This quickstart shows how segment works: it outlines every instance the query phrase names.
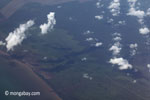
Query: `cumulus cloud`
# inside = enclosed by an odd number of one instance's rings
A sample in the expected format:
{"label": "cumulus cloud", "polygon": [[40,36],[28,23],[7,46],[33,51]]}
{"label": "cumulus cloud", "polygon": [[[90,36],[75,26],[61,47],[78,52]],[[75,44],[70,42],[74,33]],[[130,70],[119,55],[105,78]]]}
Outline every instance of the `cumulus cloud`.
{"label": "cumulus cloud", "polygon": [[117,32],[116,32],[112,34],[114,35],[112,36],[119,36],[120,38],[121,34]]}
{"label": "cumulus cloud", "polygon": [[94,78],[90,76],[89,75],[88,73],[84,73],[83,76],[83,78],[91,80]]}
{"label": "cumulus cloud", "polygon": [[130,65],[128,61],[128,60],[125,59],[121,57],[116,57],[120,55],[120,52],[122,49],[120,42],[122,40],[121,35],[121,34],[116,32],[116,33],[113,34],[113,36],[116,36],[112,39],[115,41],[114,45],[110,46],[112,47],[108,49],[110,50],[108,51],[112,51],[113,55],[113,58],[110,59],[109,62],[110,63],[113,65],[118,65],[120,70],[122,70],[131,69],[132,67],[131,63]]}
{"label": "cumulus cloud", "polygon": [[150,73],[150,64],[147,64],[147,67],[149,70]]}
{"label": "cumulus cloud", "polygon": [[140,28],[139,31],[140,34],[145,35],[149,33],[150,31],[147,27],[143,27],[145,28]]}
{"label": "cumulus cloud", "polygon": [[134,44],[130,44],[129,46],[131,50],[130,49],[131,56],[132,56],[136,55],[138,44],[136,43]]}
{"label": "cumulus cloud", "polygon": [[133,80],[133,83],[137,83],[137,80]]}
{"label": "cumulus cloud", "polygon": [[[128,1],[130,8],[128,13],[126,14],[132,16],[136,16],[138,18],[138,22],[143,26],[139,29],[139,33],[143,35],[146,35],[150,33],[150,29],[148,29],[148,26],[147,28],[144,22],[144,18],[148,16],[150,16],[150,9],[149,7],[145,13],[143,10],[139,10],[139,7],[138,7],[140,4],[140,3],[136,1],[138,0],[128,0]],[[147,41],[149,41],[148,37],[146,40]],[[137,2],[137,6],[136,8],[135,6]],[[146,42],[146,44],[149,44],[149,42]]]}
{"label": "cumulus cloud", "polygon": [[50,12],[47,16],[48,20],[48,23],[43,23],[45,24],[40,25],[41,33],[43,34],[47,34],[49,30],[50,32],[54,27],[55,23],[56,25],[55,13],[54,12]]}
{"label": "cumulus cloud", "polygon": [[108,8],[109,8],[111,13],[112,13],[113,16],[118,16],[120,13],[120,0],[113,0],[110,4]]}
{"label": "cumulus cloud", "polygon": [[125,21],[119,21],[118,24],[123,25],[127,24],[126,23]]}
{"label": "cumulus cloud", "polygon": [[132,69],[132,65],[130,64],[129,63],[127,60],[121,57],[119,58],[114,58],[110,59],[109,63],[113,64],[114,65],[118,65],[120,70]]}
{"label": "cumulus cloud", "polygon": [[22,43],[22,42],[26,37],[25,33],[30,27],[34,25],[34,21],[33,20],[29,20],[29,21],[26,22],[28,23],[22,24],[18,27],[20,28],[16,28],[13,32],[10,32],[8,36],[5,40],[6,40],[6,47],[8,51],[13,50],[15,46],[16,46]]}
{"label": "cumulus cloud", "polygon": [[0,46],[5,46],[7,44],[2,41],[0,41]]}
{"label": "cumulus cloud", "polygon": [[118,36],[112,39],[115,41],[121,41],[122,39],[122,38]]}
{"label": "cumulus cloud", "polygon": [[[135,5],[137,1],[138,0],[128,0],[128,1],[130,8],[128,13],[127,14],[127,15],[132,16],[136,16],[137,17],[140,24],[144,24],[144,20],[143,22],[145,15],[146,17],[146,13],[144,11],[140,10],[139,9],[135,7]],[[139,2],[138,4],[140,4]]]}
{"label": "cumulus cloud", "polygon": [[137,48],[138,46],[138,44],[136,43],[134,44],[130,44],[130,48],[133,49]]}
{"label": "cumulus cloud", "polygon": [[148,16],[150,16],[150,8],[148,8],[146,14]]}
{"label": "cumulus cloud", "polygon": [[107,18],[107,23],[111,23],[115,20],[111,18],[109,18],[111,19]]}
{"label": "cumulus cloud", "polygon": [[86,38],[86,41],[93,41],[94,40],[91,36],[90,38]]}
{"label": "cumulus cloud", "polygon": [[99,47],[104,43],[100,42],[97,42],[95,45],[95,47]]}
{"label": "cumulus cloud", "polygon": [[121,49],[121,44],[119,42],[115,42],[117,43],[114,43],[114,46],[113,44],[109,50],[110,51],[114,52],[113,53],[113,55],[119,55],[120,52],[122,48]]}
{"label": "cumulus cloud", "polygon": [[80,60],[82,61],[86,61],[87,59],[88,58],[84,57]]}
{"label": "cumulus cloud", "polygon": [[96,7],[99,8],[101,7],[101,4],[99,0],[97,3],[96,1]]}
{"label": "cumulus cloud", "polygon": [[103,20],[103,15],[98,15],[94,17],[96,18],[95,19],[101,20],[102,18]]}
{"label": "cumulus cloud", "polygon": [[143,19],[144,15],[145,17],[145,12],[141,10],[137,10],[134,8],[130,8],[128,13],[127,14],[127,15],[134,16],[139,17],[137,18]]}
{"label": "cumulus cloud", "polygon": [[113,55],[115,56],[119,55],[121,50],[122,50],[122,45],[121,47],[120,41],[122,40],[121,35],[122,34],[115,32],[117,33],[113,33],[113,36],[116,36],[112,39],[116,42],[109,48],[109,51],[112,51]]}
{"label": "cumulus cloud", "polygon": [[101,0],[98,0],[100,1],[96,2],[96,7],[99,8],[103,7],[105,5],[101,4]]}
{"label": "cumulus cloud", "polygon": [[147,67],[150,68],[150,64],[147,64]]}

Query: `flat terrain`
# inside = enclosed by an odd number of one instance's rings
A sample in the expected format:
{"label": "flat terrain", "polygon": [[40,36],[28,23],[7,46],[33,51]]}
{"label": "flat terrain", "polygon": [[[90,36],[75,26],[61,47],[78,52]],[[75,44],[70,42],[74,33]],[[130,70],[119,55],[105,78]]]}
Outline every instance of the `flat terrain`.
{"label": "flat terrain", "polygon": [[42,4],[49,5],[59,4],[67,2],[76,1],[83,2],[88,1],[90,0],[13,0],[9,2],[6,6],[1,9],[0,8],[0,13],[6,17],[7,18],[9,18],[12,14],[13,16],[13,12],[14,13],[24,5],[24,4],[33,2]]}
{"label": "flat terrain", "polygon": [[[31,66],[23,63],[17,60],[13,59],[6,53],[2,51],[0,51],[0,61],[1,59],[0,66],[0,75],[1,81],[0,85],[1,85],[0,89],[4,94],[4,91],[8,90],[9,91],[13,90],[17,91],[36,92],[40,92],[41,95],[39,96],[28,98],[26,99],[31,100],[62,100],[62,99],[58,97],[56,93],[38,76],[32,71]],[[3,97],[3,100],[8,100],[9,97],[12,97],[10,96],[8,96],[8,97],[1,94],[1,100]],[[15,98],[17,97],[13,97],[16,99],[14,100],[19,100]],[[13,98],[10,99],[13,100]],[[22,100],[22,98],[20,99]],[[13,89],[14,88],[16,89]]]}
{"label": "flat terrain", "polygon": [[[74,0],[65,0],[61,1],[57,0],[35,0],[37,1],[31,0],[25,0],[21,2],[17,0],[12,0],[12,2],[8,2],[3,5],[4,14],[7,19],[0,24],[0,37],[2,41],[7,37],[8,33],[12,31],[22,23],[23,23],[29,19],[35,19],[36,25],[31,28],[27,33],[29,36],[24,40],[22,44],[15,47],[14,51],[10,52],[6,52],[6,48],[1,46],[0,49],[5,52],[0,52],[0,80],[1,78],[0,86],[1,90],[6,90],[8,85],[11,90],[22,90],[26,89],[28,91],[32,90],[37,91],[41,91],[42,95],[34,100],[48,100],[62,100],[60,99],[67,100],[150,100],[150,73],[146,65],[146,64],[150,63],[150,58],[149,54],[150,49],[145,45],[145,40],[138,32],[139,28],[139,24],[133,16],[133,18],[126,16],[126,12],[122,15],[115,18],[113,23],[107,23],[108,19],[112,17],[110,12],[106,10],[108,6],[107,4],[111,0],[101,0],[104,5],[104,9],[100,8],[96,8],[95,1],[93,2],[79,3],[88,0],[81,0],[77,2]],[[112,36],[114,32],[120,32],[122,39],[121,43],[123,47],[120,56],[128,59],[135,69],[122,71],[118,70],[118,66],[113,66],[110,64],[108,62],[112,55],[109,49],[113,43],[113,36]],[[56,16],[57,23],[54,30],[45,35],[41,35],[39,25],[47,20],[46,16],[50,11],[54,11],[57,15]],[[129,44],[136,43],[139,45],[137,53],[138,54],[133,57],[130,56],[130,51]],[[97,21],[94,16],[100,14],[104,15],[104,19],[100,21]],[[125,20],[127,25],[117,25],[119,20]],[[97,42],[103,42],[103,45],[100,47],[96,47],[92,46]],[[85,40],[90,37],[99,39],[97,41],[93,41],[89,42]],[[92,34],[84,34],[88,30],[92,31]],[[23,98],[18,99],[14,99],[10,98],[9,100],[23,100]],[[148,27],[150,22],[150,21],[149,19],[146,20]],[[83,58],[87,58],[86,61],[82,60]],[[90,78],[85,77],[86,73]],[[128,11],[128,7],[126,3],[127,9],[124,11]],[[63,6],[59,10],[58,6]],[[9,99],[2,98],[2,100],[7,100]],[[64,2],[68,2],[69,3],[60,4]],[[53,6],[48,6],[44,4],[52,5]],[[33,2],[39,2],[37,3],[30,3]],[[56,4],[54,6],[51,4]],[[27,100],[31,100],[30,99],[24,99]],[[101,12],[105,11],[105,13]]]}

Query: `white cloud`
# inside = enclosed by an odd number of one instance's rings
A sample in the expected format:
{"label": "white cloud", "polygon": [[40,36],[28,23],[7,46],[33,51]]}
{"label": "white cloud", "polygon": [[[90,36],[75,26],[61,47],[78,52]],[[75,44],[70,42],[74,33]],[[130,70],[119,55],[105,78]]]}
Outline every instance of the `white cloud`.
{"label": "white cloud", "polygon": [[61,6],[57,6],[58,9],[63,7]]}
{"label": "white cloud", "polygon": [[109,48],[109,51],[112,51],[113,55],[115,56],[119,55],[121,50],[122,50],[122,45],[120,43],[121,39],[122,41],[121,34],[116,32],[111,35],[116,36],[112,39],[116,42]]}
{"label": "white cloud", "polygon": [[86,38],[86,41],[93,41],[94,40],[91,36],[90,38]]}
{"label": "white cloud", "polygon": [[130,48],[133,49],[137,48],[138,46],[138,44],[136,43],[134,44],[130,44]]}
{"label": "white cloud", "polygon": [[94,78],[90,76],[89,75],[88,73],[84,73],[83,76],[83,78],[91,80]]}
{"label": "white cloud", "polygon": [[2,41],[0,41],[0,46],[5,46],[7,44]]}
{"label": "white cloud", "polygon": [[43,23],[45,24],[40,25],[41,33],[43,34],[47,34],[49,30],[50,32],[54,27],[55,23],[56,25],[55,13],[54,12],[50,12],[47,16],[48,20],[48,23]]}
{"label": "white cloud", "polygon": [[96,7],[99,8],[103,7],[105,5],[101,4],[101,0],[98,0],[100,1],[96,2]]}
{"label": "white cloud", "polygon": [[116,36],[118,37],[113,38],[114,41],[121,41],[122,39],[123,38]]}
{"label": "white cloud", "polygon": [[150,16],[150,8],[148,8],[146,14],[148,16]]}
{"label": "white cloud", "polygon": [[82,34],[86,35],[89,34],[93,34],[95,32],[92,32],[89,30],[86,31]]}
{"label": "white cloud", "polygon": [[138,44],[136,43],[134,44],[130,44],[129,46],[131,50],[130,49],[131,56],[132,56],[136,55]]}
{"label": "white cloud", "polygon": [[8,36],[5,40],[6,40],[6,47],[8,51],[11,50],[13,50],[16,45],[17,47],[17,45],[22,43],[22,42],[26,37],[25,33],[30,27],[34,25],[34,21],[33,20],[29,20],[27,23],[23,24],[20,25],[19,28],[15,29],[14,32],[10,32]]}
{"label": "white cloud", "polygon": [[133,80],[133,83],[137,83],[137,80]]}
{"label": "white cloud", "polygon": [[98,42],[94,45],[97,47],[101,46],[103,43],[102,42]]}
{"label": "white cloud", "polygon": [[86,61],[88,59],[85,57],[80,60],[82,61]]}
{"label": "white cloud", "polygon": [[119,21],[118,23],[121,25],[125,25],[127,23],[124,21]]}
{"label": "white cloud", "polygon": [[49,58],[45,56],[44,55],[43,60],[47,60]]}
{"label": "white cloud", "polygon": [[96,3],[96,7],[99,8],[101,7],[101,5],[99,1]]}
{"label": "white cloud", "polygon": [[139,33],[145,35],[149,33],[150,31],[147,27],[143,27],[145,28],[140,28],[139,31]]}
{"label": "white cloud", "polygon": [[150,68],[150,64],[147,64],[147,68]]}
{"label": "white cloud", "polygon": [[122,49],[122,45],[120,43],[121,39],[122,41],[121,34],[116,32],[111,35],[116,36],[112,39],[115,41],[114,45],[111,46],[111,48],[109,48],[109,51],[112,51],[113,55],[113,58],[110,59],[109,62],[110,63],[113,65],[118,65],[120,70],[132,69],[132,65],[130,64],[129,64],[128,60],[125,59],[121,57],[117,57],[120,56],[120,52]]}
{"label": "white cloud", "polygon": [[112,36],[121,36],[121,34],[116,32],[112,34],[114,35]]}
{"label": "white cloud", "polygon": [[120,0],[113,0],[110,4],[108,8],[109,8],[111,13],[112,13],[113,16],[118,16],[120,13]]}
{"label": "white cloud", "polygon": [[129,63],[127,60],[120,57],[121,58],[116,58],[110,59],[109,63],[113,64],[114,65],[118,65],[120,70],[132,69],[132,65],[130,64]]}
{"label": "white cloud", "polygon": [[135,7],[136,3],[137,3],[137,5],[137,6],[141,5],[139,1],[138,4],[137,1],[138,0],[128,0],[128,1],[130,8],[128,13],[126,14],[132,16],[136,16],[138,18],[138,22],[143,25],[144,25],[144,17],[149,16],[150,16],[150,8],[147,9],[147,12],[142,11],[144,10],[139,10],[139,8],[140,7]]}
{"label": "white cloud", "polygon": [[150,64],[147,64],[147,67],[149,70],[150,73]]}
{"label": "white cloud", "polygon": [[94,17],[96,18],[95,19],[101,20],[102,18],[103,20],[103,15],[98,15]]}
{"label": "white cloud", "polygon": [[113,55],[119,55],[120,52],[122,48],[121,49],[121,44],[119,42],[115,42],[117,43],[114,43],[114,46],[113,44],[109,50],[110,51],[114,52],[113,53]]}
{"label": "white cloud", "polygon": [[115,20],[111,18],[109,19],[108,19],[107,23],[111,23]]}
{"label": "white cloud", "polygon": [[[137,1],[138,0],[128,0],[130,8],[128,13],[127,14],[127,15],[132,16],[136,16],[137,17],[140,24],[144,24],[144,18],[146,15],[146,13],[144,11],[140,10],[136,7],[135,6],[135,5]],[[138,5],[140,4],[139,2]]]}
{"label": "white cloud", "polygon": [[127,14],[127,15],[134,16],[139,17],[137,18],[143,19],[144,15],[145,17],[145,12],[140,10],[136,10],[135,8],[130,8],[128,13]]}

